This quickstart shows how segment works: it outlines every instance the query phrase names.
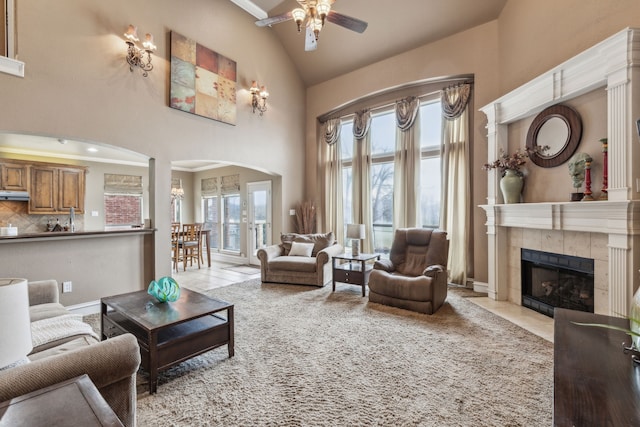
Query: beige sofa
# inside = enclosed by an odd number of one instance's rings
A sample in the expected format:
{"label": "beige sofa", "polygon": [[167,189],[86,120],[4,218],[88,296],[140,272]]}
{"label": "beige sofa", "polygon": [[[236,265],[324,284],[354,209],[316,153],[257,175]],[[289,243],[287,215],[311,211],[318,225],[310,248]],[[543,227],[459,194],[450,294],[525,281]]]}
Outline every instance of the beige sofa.
{"label": "beige sofa", "polygon": [[[305,234],[287,233],[281,235],[281,243],[263,248],[257,251],[257,255],[261,262],[261,282],[311,285],[322,287],[332,280],[332,257],[344,252],[344,247],[335,241],[333,232],[322,234]],[[295,256],[290,255],[291,248],[294,242],[303,243],[313,243],[313,249],[310,256]]]}
{"label": "beige sofa", "polygon": [[[105,399],[125,426],[135,426],[136,408],[136,373],[140,364],[140,353],[136,338],[129,333],[104,341],[99,341],[90,334],[72,334],[35,347],[28,357],[31,362],[16,367],[0,371],[0,402],[82,375],[87,374]],[[41,320],[71,314],[59,302],[57,281],[53,280],[28,283],[29,293],[30,314],[32,323]]]}

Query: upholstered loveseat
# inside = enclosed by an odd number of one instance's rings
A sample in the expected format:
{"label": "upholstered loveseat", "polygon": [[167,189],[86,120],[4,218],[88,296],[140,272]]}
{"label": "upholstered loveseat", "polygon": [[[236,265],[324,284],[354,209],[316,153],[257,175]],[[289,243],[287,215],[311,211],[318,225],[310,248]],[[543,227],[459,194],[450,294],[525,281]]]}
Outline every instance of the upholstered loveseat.
{"label": "upholstered loveseat", "polygon": [[[332,280],[332,257],[345,251],[343,246],[335,241],[333,232],[322,234],[310,234],[282,233],[281,238],[281,243],[263,248],[258,251],[257,255],[261,262],[261,276],[262,282],[311,285],[322,287]],[[296,250],[305,246],[308,252],[303,253]]]}
{"label": "upholstered loveseat", "polygon": [[[129,333],[104,341],[98,341],[97,336],[89,328],[83,328],[79,321],[59,303],[58,285],[55,279],[28,283],[30,311],[34,349],[27,357],[31,362],[0,371],[0,402],[82,375],[87,374],[110,406],[125,426],[136,426],[136,373],[140,364],[140,353],[136,338]],[[66,329],[68,333],[59,333]]]}

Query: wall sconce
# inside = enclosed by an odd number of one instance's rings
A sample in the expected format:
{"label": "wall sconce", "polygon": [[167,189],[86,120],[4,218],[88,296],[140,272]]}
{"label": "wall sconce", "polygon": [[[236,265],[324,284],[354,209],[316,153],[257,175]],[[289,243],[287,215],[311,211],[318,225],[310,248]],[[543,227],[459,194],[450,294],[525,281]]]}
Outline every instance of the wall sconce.
{"label": "wall sconce", "polygon": [[133,72],[134,68],[139,67],[143,72],[144,77],[148,77],[148,71],[152,71],[153,67],[151,63],[151,53],[157,49],[153,42],[153,36],[147,32],[145,40],[142,44],[142,49],[139,48],[134,44],[140,41],[137,35],[137,28],[130,24],[124,36],[128,47],[126,60],[130,67],[130,71]]}
{"label": "wall sconce", "polygon": [[261,116],[267,110],[266,101],[269,95],[264,85],[259,88],[257,82],[253,81],[250,91],[252,99],[252,110],[254,114],[258,110]]}

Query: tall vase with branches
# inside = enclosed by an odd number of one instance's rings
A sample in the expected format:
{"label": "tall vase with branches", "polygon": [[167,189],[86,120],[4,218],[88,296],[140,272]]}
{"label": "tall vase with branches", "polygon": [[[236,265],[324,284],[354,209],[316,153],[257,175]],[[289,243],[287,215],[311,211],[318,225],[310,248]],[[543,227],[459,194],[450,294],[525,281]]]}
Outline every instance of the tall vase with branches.
{"label": "tall vase with branches", "polygon": [[295,219],[295,224],[296,232],[300,234],[307,234],[314,233],[316,229],[316,210],[315,205],[313,201],[304,201],[296,206],[295,211],[296,212]]}

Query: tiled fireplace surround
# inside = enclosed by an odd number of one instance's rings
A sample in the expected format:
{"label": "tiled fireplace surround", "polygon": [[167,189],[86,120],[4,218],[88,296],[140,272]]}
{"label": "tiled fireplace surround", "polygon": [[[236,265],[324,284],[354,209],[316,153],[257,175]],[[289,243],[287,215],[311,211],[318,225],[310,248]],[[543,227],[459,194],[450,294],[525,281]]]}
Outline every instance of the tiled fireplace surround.
{"label": "tiled fireplace surround", "polygon": [[487,216],[488,254],[489,261],[487,290],[490,298],[521,304],[520,249],[525,248],[594,259],[595,269],[594,279],[595,313],[625,317],[634,292],[640,284],[640,142],[634,123],[640,116],[640,30],[627,28],[484,107],[480,109],[487,116],[488,160],[496,159],[500,149],[508,150],[508,124],[536,114],[548,106],[567,101],[586,93],[607,88],[608,185],[608,201],[502,204],[498,181],[499,177],[495,170],[488,172],[487,204],[482,206]]}
{"label": "tiled fireplace surround", "polygon": [[521,248],[567,255],[577,256],[594,260],[594,312],[608,313],[608,249],[607,244],[608,238],[607,234],[570,231],[509,228],[507,237],[508,247],[508,300],[517,304],[521,304]]}

